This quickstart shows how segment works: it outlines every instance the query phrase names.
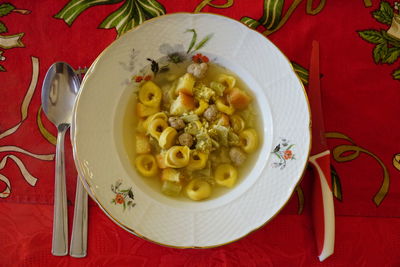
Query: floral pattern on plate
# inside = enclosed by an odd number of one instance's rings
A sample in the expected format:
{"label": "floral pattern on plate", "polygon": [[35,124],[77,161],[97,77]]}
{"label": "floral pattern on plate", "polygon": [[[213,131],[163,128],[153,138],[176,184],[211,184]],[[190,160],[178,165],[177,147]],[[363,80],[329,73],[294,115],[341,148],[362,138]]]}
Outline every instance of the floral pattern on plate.
{"label": "floral pattern on plate", "polygon": [[122,205],[124,210],[127,208],[131,208],[135,207],[136,203],[134,201],[134,195],[131,187],[127,189],[121,189],[120,186],[121,186],[123,181],[120,180],[116,181],[115,185],[111,185],[111,191],[115,194],[115,198],[112,199],[111,202],[117,205]]}
{"label": "floral pattern on plate", "polygon": [[293,145],[295,144],[290,144],[289,140],[282,138],[280,142],[274,149],[271,153],[275,155],[279,160],[280,161],[273,162],[272,167],[277,168],[279,167],[281,170],[285,168],[287,163],[287,161],[293,160],[295,159],[295,155],[292,150]]}
{"label": "floral pattern on plate", "polygon": [[192,55],[192,59],[194,63],[208,62],[209,59],[201,54],[193,55],[196,52],[205,46],[211,38],[212,38],[213,34],[207,34],[204,38],[197,42],[197,33],[195,29],[187,29],[185,33],[189,32],[192,33],[192,38],[188,47],[185,52],[184,46],[181,44],[177,44],[173,45],[164,43],[160,45],[159,50],[165,56],[161,58],[157,61],[151,58],[146,59],[151,63],[149,68],[144,68],[138,73],[132,77],[132,80],[138,83],[150,80],[159,73],[170,71],[168,65],[172,63],[175,64],[181,63],[187,60],[190,55]]}

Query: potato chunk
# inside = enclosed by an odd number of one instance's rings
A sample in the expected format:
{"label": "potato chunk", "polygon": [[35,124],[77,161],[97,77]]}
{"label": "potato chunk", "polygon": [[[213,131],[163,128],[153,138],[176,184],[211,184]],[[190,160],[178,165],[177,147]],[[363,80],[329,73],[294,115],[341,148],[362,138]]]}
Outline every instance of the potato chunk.
{"label": "potato chunk", "polygon": [[147,138],[144,134],[138,133],[136,135],[136,153],[139,154],[143,154],[150,153],[151,151],[151,146],[149,142],[148,137]]}
{"label": "potato chunk", "polygon": [[192,96],[193,94],[193,88],[195,83],[195,79],[192,74],[188,73],[186,73],[186,74],[179,78],[178,83],[176,88],[176,92],[179,93],[184,93],[184,94]]}

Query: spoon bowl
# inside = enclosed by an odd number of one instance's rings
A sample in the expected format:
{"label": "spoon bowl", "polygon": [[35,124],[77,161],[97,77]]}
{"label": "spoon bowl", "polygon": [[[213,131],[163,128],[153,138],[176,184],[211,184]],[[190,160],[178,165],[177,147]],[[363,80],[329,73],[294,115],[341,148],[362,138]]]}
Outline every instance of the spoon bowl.
{"label": "spoon bowl", "polygon": [[48,70],[43,83],[42,92],[42,107],[47,117],[52,123],[58,127],[62,124],[70,124],[72,120],[72,113],[75,100],[77,94],[80,86],[80,82],[72,67],[68,64],[64,62],[56,62]]}

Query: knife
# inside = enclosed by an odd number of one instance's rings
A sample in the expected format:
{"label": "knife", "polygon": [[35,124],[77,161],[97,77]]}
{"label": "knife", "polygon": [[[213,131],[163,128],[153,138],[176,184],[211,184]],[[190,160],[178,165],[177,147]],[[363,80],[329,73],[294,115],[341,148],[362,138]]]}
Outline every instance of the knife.
{"label": "knife", "polygon": [[334,253],[335,230],[335,221],[333,197],[330,170],[330,152],[326,142],[322,108],[321,101],[320,80],[319,61],[319,43],[315,39],[312,43],[312,49],[310,63],[308,94],[311,109],[312,123],[312,146],[309,161],[313,167],[314,175],[313,202],[313,207],[312,211],[313,215],[314,230],[319,260],[322,261]]}

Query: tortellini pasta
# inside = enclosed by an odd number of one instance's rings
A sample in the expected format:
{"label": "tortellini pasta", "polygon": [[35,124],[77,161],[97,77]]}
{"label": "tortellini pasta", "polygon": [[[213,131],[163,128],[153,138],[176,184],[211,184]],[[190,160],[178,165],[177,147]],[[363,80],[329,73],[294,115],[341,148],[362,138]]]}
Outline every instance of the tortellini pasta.
{"label": "tortellini pasta", "polygon": [[199,105],[194,111],[195,114],[198,115],[202,115],[207,108],[208,108],[209,104],[203,100],[201,100],[203,99],[199,100]]}
{"label": "tortellini pasta", "polygon": [[188,168],[190,170],[198,170],[202,169],[206,166],[208,159],[208,154],[200,152],[194,151],[193,151],[190,156],[190,158],[187,169]]}
{"label": "tortellini pasta", "polygon": [[234,115],[230,117],[230,120],[231,126],[234,132],[238,133],[242,131],[244,129],[245,125],[245,123],[243,119],[240,115],[234,114]]}
{"label": "tortellini pasta", "polygon": [[158,171],[158,169],[154,156],[150,154],[146,154],[142,155],[138,155],[136,158],[135,163],[136,167],[140,174],[141,174],[146,177],[150,177],[156,175]]}
{"label": "tortellini pasta", "polygon": [[153,107],[157,107],[159,106],[161,101],[162,95],[161,89],[153,82],[151,81],[147,81],[147,82],[143,84],[139,91],[139,98],[140,102],[144,104],[146,106]]}
{"label": "tortellini pasta", "polygon": [[231,188],[235,185],[237,178],[238,174],[236,168],[229,164],[220,164],[216,169],[214,176],[216,183],[219,185]]}
{"label": "tortellini pasta", "polygon": [[190,158],[190,151],[189,147],[185,146],[173,146],[167,151],[165,157],[166,155],[165,162],[167,167],[178,168],[182,168],[187,166],[189,162]]}
{"label": "tortellini pasta", "polygon": [[220,74],[218,78],[218,81],[223,84],[226,84],[230,90],[232,88],[236,85],[236,80],[233,76],[224,74]]}
{"label": "tortellini pasta", "polygon": [[142,126],[147,132],[148,127],[150,122],[154,120],[159,118],[164,120],[167,121],[168,117],[164,112],[160,112],[156,113],[150,116],[142,122]]}
{"label": "tortellini pasta", "polygon": [[243,144],[243,150],[248,153],[253,153],[258,147],[258,140],[257,131],[256,133],[255,129],[247,129],[243,131],[242,131],[239,135],[242,140]]}
{"label": "tortellini pasta", "polygon": [[174,143],[177,135],[177,133],[176,129],[171,127],[166,127],[162,132],[159,138],[159,146],[163,149],[167,149],[171,147]]}
{"label": "tortellini pasta", "polygon": [[156,118],[149,123],[147,131],[148,133],[149,134],[156,139],[159,140],[161,134],[168,126],[167,122],[164,120],[160,118]]}
{"label": "tortellini pasta", "polygon": [[222,112],[228,115],[232,115],[233,114],[235,110],[234,107],[228,104],[226,104],[221,100],[223,99],[218,99],[216,102],[217,109]]}
{"label": "tortellini pasta", "polygon": [[197,201],[202,200],[208,198],[211,194],[212,190],[210,184],[203,180],[199,179],[192,179],[186,187],[186,193],[189,198]]}

